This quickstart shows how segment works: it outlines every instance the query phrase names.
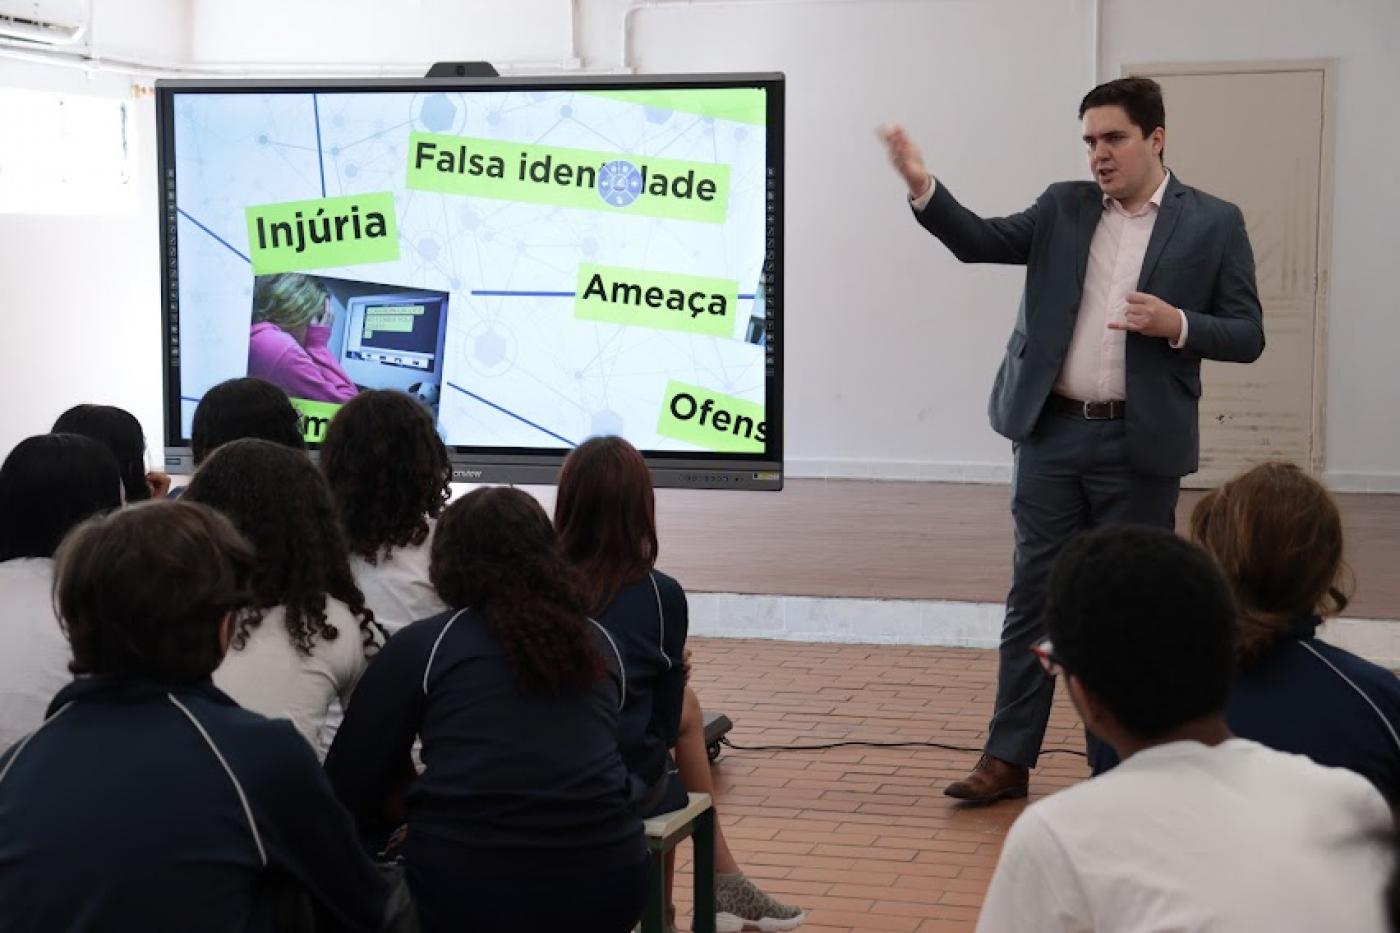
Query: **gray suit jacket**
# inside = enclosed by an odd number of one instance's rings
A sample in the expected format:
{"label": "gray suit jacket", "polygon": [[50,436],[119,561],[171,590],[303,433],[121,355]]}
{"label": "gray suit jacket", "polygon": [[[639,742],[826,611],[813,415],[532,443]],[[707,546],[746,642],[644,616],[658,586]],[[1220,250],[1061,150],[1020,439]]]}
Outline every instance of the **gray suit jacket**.
{"label": "gray suit jacket", "polygon": [[[1201,392],[1200,359],[1253,362],[1264,349],[1264,335],[1252,253],[1241,212],[1233,205],[1183,184],[1171,175],[1143,263],[1138,288],[1186,312],[1188,340],[1182,350],[1172,349],[1164,339],[1126,333],[1127,446],[1130,467],[1141,474],[1166,477],[1181,476],[1197,470],[1199,449],[1198,403]],[[1021,307],[989,400],[989,418],[995,431],[1018,443],[1030,437],[1063,363],[1077,316],[1091,239],[1103,210],[1101,190],[1092,181],[1053,183],[1026,212],[984,220],[958,203],[941,182],[917,219],[962,261],[1024,264],[1027,268]]]}

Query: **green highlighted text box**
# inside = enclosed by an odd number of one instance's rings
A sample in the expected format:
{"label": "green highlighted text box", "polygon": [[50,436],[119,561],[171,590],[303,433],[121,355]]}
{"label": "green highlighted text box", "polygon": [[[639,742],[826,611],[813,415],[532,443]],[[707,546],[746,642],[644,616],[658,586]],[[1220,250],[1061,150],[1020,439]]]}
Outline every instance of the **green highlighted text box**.
{"label": "green highlighted text box", "polygon": [[584,320],[599,321],[631,326],[680,331],[719,337],[733,337],[738,291],[738,281],[648,270],[581,264],[578,273],[575,302],[575,317]]}
{"label": "green highlighted text box", "polygon": [[320,268],[346,266],[398,260],[399,248],[393,193],[383,192],[300,201],[248,206],[245,210],[252,272],[256,275]]}
{"label": "green highlighted text box", "polygon": [[[410,137],[406,184],[409,189],[590,210],[710,223],[725,222],[729,184],[729,165],[619,153],[537,145],[441,134],[413,133]],[[644,188],[630,203],[617,207],[602,198],[596,187],[603,165],[616,161],[628,162],[644,175]],[[665,182],[665,194],[652,190]]]}
{"label": "green highlighted text box", "polygon": [[293,397],[289,400],[298,414],[298,420],[304,441],[308,443],[319,443],[323,440],[330,421],[336,412],[341,408],[343,403],[332,403]]}
{"label": "green highlighted text box", "polygon": [[765,449],[767,431],[763,405],[670,379],[665,389],[657,430],[661,436],[687,442],[709,451],[739,453],[762,453]]}

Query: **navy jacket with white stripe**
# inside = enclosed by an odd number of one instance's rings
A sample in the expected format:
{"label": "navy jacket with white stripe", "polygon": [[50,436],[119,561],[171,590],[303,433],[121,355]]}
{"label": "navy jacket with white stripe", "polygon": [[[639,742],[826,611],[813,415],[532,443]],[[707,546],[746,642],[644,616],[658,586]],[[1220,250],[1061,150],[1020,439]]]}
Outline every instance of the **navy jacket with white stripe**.
{"label": "navy jacket with white stripe", "polygon": [[628,773],[618,750],[618,730],[626,680],[613,644],[600,627],[592,629],[608,672],[589,690],[561,696],[525,694],[519,688],[509,654],[479,613],[466,609],[415,622],[394,634],[368,667],[353,696],[324,765],[337,794],[372,839],[385,830],[386,806],[401,789],[414,739],[421,738],[424,769],[406,793],[408,835],[402,852],[409,864],[506,875],[615,870],[639,864],[646,856],[641,820],[633,810]]}
{"label": "navy jacket with white stripe", "polygon": [[1314,637],[1321,620],[1314,616],[1301,619],[1284,639],[1236,677],[1227,709],[1227,719],[1234,734],[1282,751],[1305,755],[1321,765],[1346,768],[1367,777],[1393,805],[1400,804],[1400,682],[1391,671]]}
{"label": "navy jacket with white stripe", "polygon": [[175,685],[102,677],[82,677],[61,690],[53,702],[45,725],[0,756],[0,923],[8,933],[34,933],[126,930],[216,933],[272,932],[292,890],[306,894],[329,929],[378,931],[384,914],[384,887],[358,842],[351,819],[337,801],[310,747],[287,720],[271,720],[241,708],[208,681]]}
{"label": "navy jacket with white stripe", "polygon": [[[644,786],[653,785],[672,766],[669,752],[677,741],[683,706],[685,683],[683,658],[688,631],[688,608],[685,593],[675,579],[655,570],[650,575],[623,587],[597,620],[612,635],[625,664],[627,675],[627,697],[621,720],[620,742],[623,760]],[[685,806],[683,798],[675,805]]]}

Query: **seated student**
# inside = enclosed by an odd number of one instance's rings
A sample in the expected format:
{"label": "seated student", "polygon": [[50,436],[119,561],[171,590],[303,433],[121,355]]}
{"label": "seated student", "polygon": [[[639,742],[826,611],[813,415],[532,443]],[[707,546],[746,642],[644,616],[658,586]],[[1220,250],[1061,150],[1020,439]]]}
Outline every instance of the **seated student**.
{"label": "seated student", "polygon": [[1235,607],[1225,580],[1208,553],[1164,530],[1123,526],[1100,529],[1070,541],[1050,574],[1046,640],[1036,650],[1049,673],[1065,677],[1069,693],[1086,726],[1114,748],[1123,762],[1115,769],[1027,807],[1011,829],[985,899],[979,931],[1189,930],[1372,931],[1385,929],[1382,893],[1391,869],[1390,810],[1379,793],[1362,777],[1232,736],[1223,715],[1232,677],[1236,632]]}
{"label": "seated student", "polygon": [[572,571],[561,557],[550,521],[536,501],[518,489],[479,488],[446,508],[438,524],[432,548],[431,580],[453,610],[410,624],[391,639],[365,674],[326,760],[326,770],[339,796],[370,835],[380,837],[404,818],[393,802],[400,799],[414,737],[421,737],[424,771],[407,789],[403,860],[424,933],[568,930],[572,933],[625,933],[639,919],[646,890],[646,855],[642,825],[629,803],[628,774],[616,744],[625,683],[615,651],[604,632],[585,617]]}
{"label": "seated student", "polygon": [[449,499],[452,468],[429,409],[407,394],[390,390],[366,390],[342,407],[333,418],[322,443],[320,463],[348,541],[352,573],[377,621],[391,634],[409,623],[438,614],[447,608],[428,579],[433,527]]}
{"label": "seated student", "polygon": [[299,893],[339,929],[378,931],[383,915],[383,889],[314,758],[290,725],[240,709],[208,680],[227,647],[232,616],[243,604],[253,553],[227,521],[203,506],[157,500],[93,520],[75,530],[58,550],[55,597],[72,646],[74,680],[54,698],[43,726],[0,757],[0,912],[6,933],[96,933],[106,931],[233,933],[279,930],[280,905]]}
{"label": "seated student", "polygon": [[[193,462],[196,468],[217,448],[230,441],[248,438],[267,440],[298,451],[306,450],[299,415],[284,392],[275,385],[258,378],[244,377],[226,380],[214,386],[199,400],[194,413],[191,430],[191,448]],[[186,489],[182,485],[169,493],[169,498],[179,498]]]}
{"label": "seated student", "polygon": [[117,508],[121,503],[121,477],[114,457],[106,447],[91,438],[68,434],[49,434],[29,438],[17,444],[0,467],[0,750],[39,727],[51,699],[71,679],[69,646],[54,612],[52,598],[53,552],[70,529],[91,515]]}
{"label": "seated student", "polygon": [[118,462],[126,503],[132,503],[152,498],[162,498],[170,491],[171,479],[167,473],[146,469],[146,440],[139,421],[131,414],[123,409],[109,405],[82,404],[65,411],[52,426],[52,432],[82,435],[100,442],[110,450]]}
{"label": "seated student", "polygon": [[252,600],[236,617],[230,652],[214,675],[215,684],[247,708],[268,716],[289,718],[323,757],[319,738],[332,700],[346,703],[374,651],[384,639],[350,573],[345,545],[323,479],[305,454],[263,440],[245,439],[222,445],[198,469],[183,498],[211,506],[227,515],[255,547],[258,560],[251,579]]}
{"label": "seated student", "polygon": [[301,452],[305,447],[298,414],[285,393],[272,383],[253,377],[227,379],[207,391],[196,406],[191,428],[191,445],[194,464],[198,467],[217,448],[231,441],[248,438],[263,439]]}
{"label": "seated student", "polygon": [[1191,536],[1216,558],[1232,588],[1241,613],[1236,650],[1237,672],[1226,714],[1233,733],[1276,749],[1305,755],[1320,764],[1348,768],[1368,778],[1394,806],[1400,803],[1400,682],[1392,672],[1314,637],[1325,617],[1340,614],[1348,602],[1341,519],[1336,504],[1323,486],[1292,464],[1277,462],[1258,465],[1206,495],[1192,511]]}
{"label": "seated student", "polygon": [[[619,437],[594,437],[572,451],[561,468],[554,516],[564,554],[579,572],[588,609],[613,638],[621,653],[628,677],[620,737],[623,758],[640,788],[633,791],[644,818],[686,806],[688,790],[715,795],[699,700],[687,684],[686,642],[689,612],[684,591],[674,579],[654,569],[658,549],[653,492],[647,463],[630,443]],[[719,929],[792,930],[806,918],[801,908],[779,903],[742,874],[717,821],[715,834],[716,912]]]}

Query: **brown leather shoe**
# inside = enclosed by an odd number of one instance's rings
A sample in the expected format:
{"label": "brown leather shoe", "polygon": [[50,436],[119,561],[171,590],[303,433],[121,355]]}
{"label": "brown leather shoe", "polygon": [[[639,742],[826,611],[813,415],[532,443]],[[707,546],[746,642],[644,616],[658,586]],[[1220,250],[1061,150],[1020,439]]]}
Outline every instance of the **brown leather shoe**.
{"label": "brown leather shoe", "polygon": [[1028,792],[1029,768],[1015,765],[984,753],[973,770],[967,777],[948,786],[944,795],[979,804],[990,804],[1003,799],[1025,798]]}

